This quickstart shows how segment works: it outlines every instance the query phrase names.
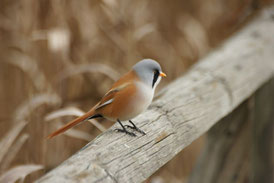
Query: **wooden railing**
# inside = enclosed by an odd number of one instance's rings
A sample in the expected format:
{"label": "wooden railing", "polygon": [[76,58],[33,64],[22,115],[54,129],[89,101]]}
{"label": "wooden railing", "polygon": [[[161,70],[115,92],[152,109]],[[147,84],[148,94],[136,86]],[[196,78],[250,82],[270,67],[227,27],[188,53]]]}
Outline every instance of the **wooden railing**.
{"label": "wooden railing", "polygon": [[145,180],[187,146],[210,129],[206,146],[189,180],[194,183],[231,182],[245,177],[247,170],[251,181],[255,181],[272,178],[273,165],[267,160],[273,152],[274,86],[273,76],[274,72],[274,6],[260,13],[257,18],[232,37],[224,44],[205,58],[201,60],[187,73],[170,84],[160,92],[160,96],[145,113],[134,119],[135,123],[148,134],[135,137],[113,132],[117,124],[89,143],[73,156],[41,178],[36,182],[141,182]]}

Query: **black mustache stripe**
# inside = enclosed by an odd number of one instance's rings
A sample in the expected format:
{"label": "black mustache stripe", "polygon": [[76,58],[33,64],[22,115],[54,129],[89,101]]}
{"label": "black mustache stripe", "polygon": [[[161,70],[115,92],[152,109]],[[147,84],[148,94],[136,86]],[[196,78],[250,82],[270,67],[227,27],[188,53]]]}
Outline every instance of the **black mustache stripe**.
{"label": "black mustache stripe", "polygon": [[154,75],[152,83],[152,88],[153,88],[160,74],[161,73],[157,70],[155,70],[154,73]]}

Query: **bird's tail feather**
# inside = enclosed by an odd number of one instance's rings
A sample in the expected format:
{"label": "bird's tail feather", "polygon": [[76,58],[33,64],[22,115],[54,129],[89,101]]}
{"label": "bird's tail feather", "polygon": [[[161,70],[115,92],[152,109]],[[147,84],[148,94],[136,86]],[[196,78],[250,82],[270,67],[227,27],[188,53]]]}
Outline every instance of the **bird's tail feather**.
{"label": "bird's tail feather", "polygon": [[49,139],[54,137],[66,131],[74,126],[75,126],[80,123],[88,119],[96,118],[97,117],[101,117],[101,115],[95,114],[94,115],[94,111],[92,108],[90,111],[79,117],[71,121],[59,129],[49,135],[48,136],[47,138]]}

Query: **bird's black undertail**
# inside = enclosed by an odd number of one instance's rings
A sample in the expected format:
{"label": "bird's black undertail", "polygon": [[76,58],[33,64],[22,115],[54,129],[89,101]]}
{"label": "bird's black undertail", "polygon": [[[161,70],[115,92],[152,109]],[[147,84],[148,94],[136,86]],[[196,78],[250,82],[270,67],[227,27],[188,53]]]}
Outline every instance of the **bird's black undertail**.
{"label": "bird's black undertail", "polygon": [[84,120],[87,120],[96,118],[103,117],[101,114],[96,114],[94,115],[89,117]]}
{"label": "bird's black undertail", "polygon": [[125,126],[123,125],[119,119],[117,119],[118,123],[121,125],[122,129],[116,129],[117,132],[120,132],[125,133],[131,136],[135,136],[137,135],[132,132],[128,132],[130,131],[126,130]]}

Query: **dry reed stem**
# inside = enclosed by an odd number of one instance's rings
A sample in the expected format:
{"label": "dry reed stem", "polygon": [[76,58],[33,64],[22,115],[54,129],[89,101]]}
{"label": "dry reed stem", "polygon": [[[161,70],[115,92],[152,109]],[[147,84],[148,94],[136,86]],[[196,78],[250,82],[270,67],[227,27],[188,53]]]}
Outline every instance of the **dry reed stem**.
{"label": "dry reed stem", "polygon": [[[71,129],[65,132],[64,133],[64,134],[70,137],[76,138],[81,140],[88,141],[88,142],[94,138],[93,136],[88,133],[84,132],[80,130],[75,129]],[[57,126],[61,127],[61,125],[59,125]]]}
{"label": "dry reed stem", "polygon": [[27,134],[23,134],[23,136],[22,134],[16,142],[15,140],[15,142],[9,149],[8,153],[1,163],[0,168],[0,172],[3,172],[3,170],[7,169],[10,165],[12,161],[13,161],[15,157],[18,153],[20,149],[21,149],[23,145],[29,137],[29,135]]}
{"label": "dry reed stem", "polygon": [[204,55],[209,49],[209,41],[208,34],[204,26],[196,19],[192,16],[188,14],[186,14],[184,18],[180,19],[178,26],[179,30],[181,30],[184,36],[186,41],[189,45],[189,49],[190,47],[192,49],[193,59],[198,58]]}
{"label": "dry reed stem", "polygon": [[0,177],[0,183],[14,183],[19,180],[21,182],[23,182],[26,176],[32,173],[33,172],[40,170],[44,168],[42,165],[34,165],[28,164],[30,165],[23,165],[17,166],[9,170],[8,171],[3,173]]}
{"label": "dry reed stem", "polygon": [[141,40],[142,39],[147,35],[156,31],[156,25],[152,23],[147,23],[149,24],[146,24],[135,30],[133,34],[133,38],[137,41]]}
{"label": "dry reed stem", "polygon": [[77,74],[88,73],[101,73],[107,76],[111,79],[113,80],[117,80],[118,79],[120,75],[115,70],[104,64],[96,63],[92,63],[90,64],[86,64],[76,65],[69,67],[58,75],[57,77],[59,82],[69,77],[73,76]]}
{"label": "dry reed stem", "polygon": [[44,93],[42,94],[37,94],[32,97],[33,98],[28,99],[18,107],[16,108],[14,116],[14,121],[19,121],[23,119],[26,119],[27,116],[31,115],[34,110],[38,107],[44,104],[51,105],[56,105],[61,103],[61,101],[60,97],[55,94]]}
{"label": "dry reed stem", "polygon": [[6,155],[14,141],[18,135],[23,129],[26,126],[27,122],[23,121],[19,122],[7,133],[8,134],[4,136],[0,142],[0,162],[1,164],[5,155]]}
{"label": "dry reed stem", "polygon": [[47,89],[46,83],[46,78],[42,72],[39,68],[36,61],[34,59],[27,55],[19,52],[13,52],[12,57],[7,63],[9,63],[17,67],[22,70],[25,74],[29,76],[30,80],[34,82],[33,83],[35,87],[38,91],[43,91]]}

